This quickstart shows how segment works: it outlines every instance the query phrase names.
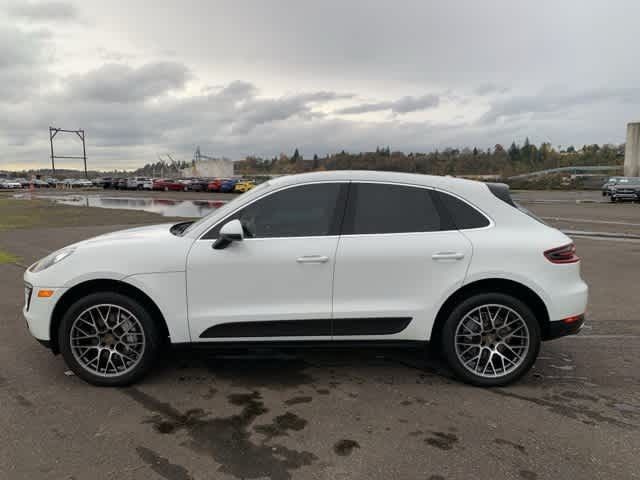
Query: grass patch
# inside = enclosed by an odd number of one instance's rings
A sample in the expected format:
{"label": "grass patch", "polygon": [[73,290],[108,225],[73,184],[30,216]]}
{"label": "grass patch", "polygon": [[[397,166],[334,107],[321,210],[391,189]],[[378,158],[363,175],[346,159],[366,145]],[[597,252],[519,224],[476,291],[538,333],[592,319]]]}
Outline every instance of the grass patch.
{"label": "grass patch", "polygon": [[39,199],[31,200],[22,200],[10,198],[4,198],[0,197],[0,231],[45,227],[92,226],[115,225],[136,225],[179,221],[180,219],[165,217],[158,214],[148,212],[131,210],[104,209],[100,208],[57,205],[51,201]]}
{"label": "grass patch", "polygon": [[0,251],[0,265],[3,264],[14,263],[20,260],[20,258],[13,255],[8,252],[1,250]]}

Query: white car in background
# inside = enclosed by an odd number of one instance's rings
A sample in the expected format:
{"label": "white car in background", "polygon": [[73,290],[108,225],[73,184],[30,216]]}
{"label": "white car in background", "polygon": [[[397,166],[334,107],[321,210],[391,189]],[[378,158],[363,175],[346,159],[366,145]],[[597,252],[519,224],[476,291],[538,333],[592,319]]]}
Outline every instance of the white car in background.
{"label": "white car in background", "polygon": [[153,179],[146,177],[135,177],[127,179],[127,189],[142,190],[153,190]]}
{"label": "white car in background", "polygon": [[1,179],[0,180],[0,189],[18,189],[22,188],[22,184],[19,182],[13,180]]}
{"label": "white car in background", "polygon": [[89,180],[85,179],[76,179],[72,182],[71,186],[73,187],[80,188],[85,188],[94,187],[93,183]]}
{"label": "white car in background", "polygon": [[513,204],[507,186],[446,177],[370,171],[336,171],[282,177],[263,183],[198,221],[137,228],[103,235],[62,248],[32,265],[25,273],[25,315],[31,335],[63,356],[70,368],[83,379],[97,385],[127,385],[139,379],[147,372],[162,349],[171,344],[289,344],[419,345],[429,342],[439,347],[458,378],[480,386],[506,385],[528,372],[537,357],[541,341],[579,332],[584,320],[588,290],[580,275],[580,263],[570,238],[539,221]]}

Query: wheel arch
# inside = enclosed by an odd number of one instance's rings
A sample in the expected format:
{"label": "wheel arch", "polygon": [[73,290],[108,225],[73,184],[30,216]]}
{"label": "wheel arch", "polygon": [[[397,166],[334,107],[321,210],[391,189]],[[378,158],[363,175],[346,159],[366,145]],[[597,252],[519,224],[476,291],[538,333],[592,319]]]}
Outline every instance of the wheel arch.
{"label": "wheel arch", "polygon": [[56,354],[60,352],[58,341],[58,329],[65,311],[77,300],[89,294],[99,292],[116,292],[130,297],[141,303],[149,312],[154,320],[158,322],[164,339],[169,339],[169,332],[166,321],[163,314],[155,303],[148,295],[138,288],[126,282],[120,280],[104,279],[95,279],[82,282],[74,286],[65,292],[56,304],[51,316],[50,329],[50,349]]}
{"label": "wheel arch", "polygon": [[450,295],[440,308],[435,319],[430,338],[430,343],[439,349],[443,325],[453,310],[460,302],[469,297],[476,294],[493,292],[511,295],[526,303],[532,310],[540,326],[543,340],[548,336],[550,318],[546,305],[541,297],[533,290],[527,286],[517,281],[501,278],[492,278],[479,280],[465,285]]}

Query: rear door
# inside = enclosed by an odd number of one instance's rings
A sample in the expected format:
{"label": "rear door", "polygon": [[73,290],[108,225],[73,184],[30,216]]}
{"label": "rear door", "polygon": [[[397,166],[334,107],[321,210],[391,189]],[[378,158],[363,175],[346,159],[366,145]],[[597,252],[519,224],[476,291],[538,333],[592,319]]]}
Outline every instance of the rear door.
{"label": "rear door", "polygon": [[462,285],[472,253],[471,243],[456,228],[444,212],[438,194],[425,187],[400,184],[353,182],[349,194],[345,219],[336,257],[333,298],[333,340],[378,339],[425,340],[429,338],[432,324],[439,307],[448,296]]}

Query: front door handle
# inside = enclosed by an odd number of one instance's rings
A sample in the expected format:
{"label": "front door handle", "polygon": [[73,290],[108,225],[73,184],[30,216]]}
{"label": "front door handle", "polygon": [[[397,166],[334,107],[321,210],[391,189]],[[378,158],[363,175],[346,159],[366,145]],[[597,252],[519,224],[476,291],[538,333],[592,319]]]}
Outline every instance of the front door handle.
{"label": "front door handle", "polygon": [[330,257],[318,255],[311,255],[309,256],[304,256],[298,257],[296,261],[299,263],[324,263],[328,262],[329,258]]}
{"label": "front door handle", "polygon": [[464,258],[464,253],[456,252],[439,252],[432,255],[432,259],[436,261],[445,260],[460,260]]}

